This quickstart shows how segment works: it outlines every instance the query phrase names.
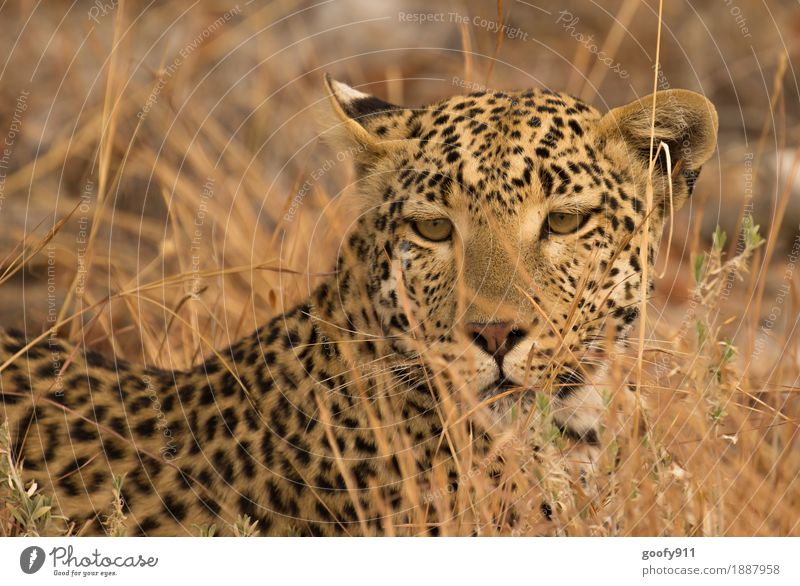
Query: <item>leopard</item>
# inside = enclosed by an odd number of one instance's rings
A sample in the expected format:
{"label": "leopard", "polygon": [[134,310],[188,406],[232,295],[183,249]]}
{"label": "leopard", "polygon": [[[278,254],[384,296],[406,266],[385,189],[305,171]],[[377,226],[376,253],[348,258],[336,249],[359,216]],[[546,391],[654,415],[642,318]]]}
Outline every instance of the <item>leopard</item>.
{"label": "leopard", "polygon": [[[211,524],[230,534],[243,517],[256,524],[261,535],[347,536],[401,533],[437,535],[436,523],[414,527],[403,482],[412,477],[422,486],[434,486],[433,478],[457,479],[457,459],[446,414],[454,403],[467,403],[473,449],[485,455],[509,410],[530,410],[546,395],[553,428],[590,458],[600,444],[601,380],[613,361],[609,350],[623,345],[653,285],[653,268],[665,221],[690,198],[701,167],[716,150],[718,119],[713,103],[698,93],[680,89],[661,90],[603,113],[576,97],[543,88],[461,94],[421,107],[401,107],[326,75],[323,79],[332,120],[324,134],[334,148],[352,153],[356,180],[347,215],[351,226],[337,251],[335,269],[312,289],[308,298],[224,349],[211,351],[201,363],[184,371],[144,367],[76,345],[54,334],[31,339],[9,329],[0,334],[0,394],[10,439],[10,456],[45,494],[53,494],[53,510],[87,534],[105,534],[111,477],[124,478],[121,496],[129,535],[193,535]],[[58,369],[53,367],[53,355],[66,357]]]}

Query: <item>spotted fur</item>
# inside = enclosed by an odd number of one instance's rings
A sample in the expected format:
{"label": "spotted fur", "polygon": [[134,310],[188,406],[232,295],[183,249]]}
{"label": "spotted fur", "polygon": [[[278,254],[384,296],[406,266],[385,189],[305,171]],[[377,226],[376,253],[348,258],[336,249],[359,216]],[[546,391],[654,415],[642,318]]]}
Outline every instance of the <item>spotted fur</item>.
{"label": "spotted fur", "polygon": [[[336,148],[354,148],[359,179],[356,221],[339,255],[335,275],[322,282],[307,300],[191,370],[180,372],[147,369],[76,350],[61,340],[47,340],[29,347],[21,336],[6,332],[0,337],[1,395],[11,430],[14,455],[44,491],[55,495],[57,510],[90,533],[103,531],[99,521],[108,510],[111,476],[125,474],[124,495],[130,533],[150,535],[197,534],[197,526],[214,523],[228,531],[239,515],[250,514],[263,534],[345,535],[378,534],[403,523],[402,479],[409,475],[428,475],[435,459],[445,453],[440,398],[430,379],[483,400],[507,396],[487,409],[493,419],[513,404],[527,405],[541,392],[551,397],[555,421],[566,437],[589,446],[597,444],[605,350],[623,341],[641,303],[643,264],[652,265],[665,215],[688,198],[698,172],[715,148],[717,123],[714,107],[699,95],[681,90],[665,91],[603,114],[576,98],[552,91],[485,92],[453,97],[424,108],[401,108],[327,78],[326,85],[337,120],[331,134]],[[432,242],[415,231],[415,222],[441,218],[451,221],[455,232],[446,242]],[[581,223],[571,234],[554,234],[547,221],[553,212],[580,213]],[[382,442],[396,430],[412,440],[410,455],[389,452]],[[652,192],[647,196],[652,111],[655,115],[653,146],[667,146],[671,157],[654,156]],[[70,358],[60,380],[55,380],[52,353]],[[476,424],[475,449],[485,449],[491,434]]]}

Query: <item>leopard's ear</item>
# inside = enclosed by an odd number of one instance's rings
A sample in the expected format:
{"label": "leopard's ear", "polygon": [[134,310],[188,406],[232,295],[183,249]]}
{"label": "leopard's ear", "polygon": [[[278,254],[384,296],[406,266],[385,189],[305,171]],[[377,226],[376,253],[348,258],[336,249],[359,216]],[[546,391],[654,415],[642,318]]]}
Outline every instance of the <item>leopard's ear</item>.
{"label": "leopard's ear", "polygon": [[360,91],[344,83],[334,80],[326,73],[324,81],[337,122],[329,130],[330,136],[337,147],[351,148],[355,145],[359,151],[365,154],[380,155],[392,149],[398,141],[406,138],[406,122],[412,111],[392,104]]}
{"label": "leopard's ear", "polygon": [[[655,97],[655,113],[653,125],[653,94],[609,111],[599,122],[599,135],[606,141],[621,140],[629,156],[645,168],[649,165],[651,130],[654,136],[654,155],[660,143],[665,143],[669,150],[672,168],[679,173],[673,173],[673,191],[678,205],[689,196],[701,167],[711,156],[716,148],[718,127],[718,118],[716,110],[712,103],[702,95],[687,90],[675,89],[656,92]],[[666,181],[664,155],[659,155],[655,169],[656,177]]]}

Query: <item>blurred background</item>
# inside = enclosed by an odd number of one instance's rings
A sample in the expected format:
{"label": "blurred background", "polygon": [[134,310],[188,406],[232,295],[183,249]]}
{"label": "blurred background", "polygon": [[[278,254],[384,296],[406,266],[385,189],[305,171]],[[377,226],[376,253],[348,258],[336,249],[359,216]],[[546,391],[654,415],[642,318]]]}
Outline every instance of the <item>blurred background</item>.
{"label": "blurred background", "polygon": [[[120,352],[138,359],[164,331],[188,343],[169,359],[183,365],[197,358],[189,323],[208,326],[219,345],[305,295],[319,273],[329,270],[348,220],[338,207],[351,189],[350,164],[326,149],[320,137],[326,104],[321,81],[324,71],[390,101],[415,107],[454,94],[489,88],[549,87],[578,95],[603,111],[653,91],[659,3],[637,0],[604,2],[456,1],[451,2],[334,0],[316,2],[260,1],[177,3],[103,0],[69,3],[17,1],[0,6],[3,28],[0,85],[0,323],[39,333],[57,321],[84,312],[64,328],[74,334],[80,321],[95,327],[90,344],[103,346],[114,331]],[[800,179],[791,180],[800,134],[800,90],[795,66],[800,46],[800,6],[793,0],[762,2],[751,0],[671,1],[664,5],[658,86],[693,89],[711,98],[720,113],[720,150],[704,170],[692,200],[675,219],[668,261],[663,246],[655,305],[666,318],[684,313],[692,284],[691,251],[708,243],[717,223],[727,230],[732,253],[742,216],[751,213],[774,249],[771,263],[758,256],[754,279],[765,282],[764,298],[782,284],[789,256],[800,249]],[[731,298],[752,299],[753,285],[736,282]],[[757,319],[747,303],[738,318]]]}

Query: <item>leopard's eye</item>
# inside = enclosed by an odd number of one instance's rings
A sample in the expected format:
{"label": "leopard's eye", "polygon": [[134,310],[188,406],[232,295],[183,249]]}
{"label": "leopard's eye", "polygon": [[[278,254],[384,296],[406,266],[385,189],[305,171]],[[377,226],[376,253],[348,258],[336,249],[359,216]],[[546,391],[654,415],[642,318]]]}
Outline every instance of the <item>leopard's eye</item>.
{"label": "leopard's eye", "polygon": [[568,234],[576,231],[585,223],[588,218],[588,214],[579,214],[564,212],[556,212],[548,214],[547,225],[548,231],[557,234]]}
{"label": "leopard's eye", "polygon": [[417,233],[422,237],[430,241],[439,242],[449,239],[453,231],[453,226],[452,222],[444,218],[439,218],[430,220],[421,220],[412,222],[412,226]]}

